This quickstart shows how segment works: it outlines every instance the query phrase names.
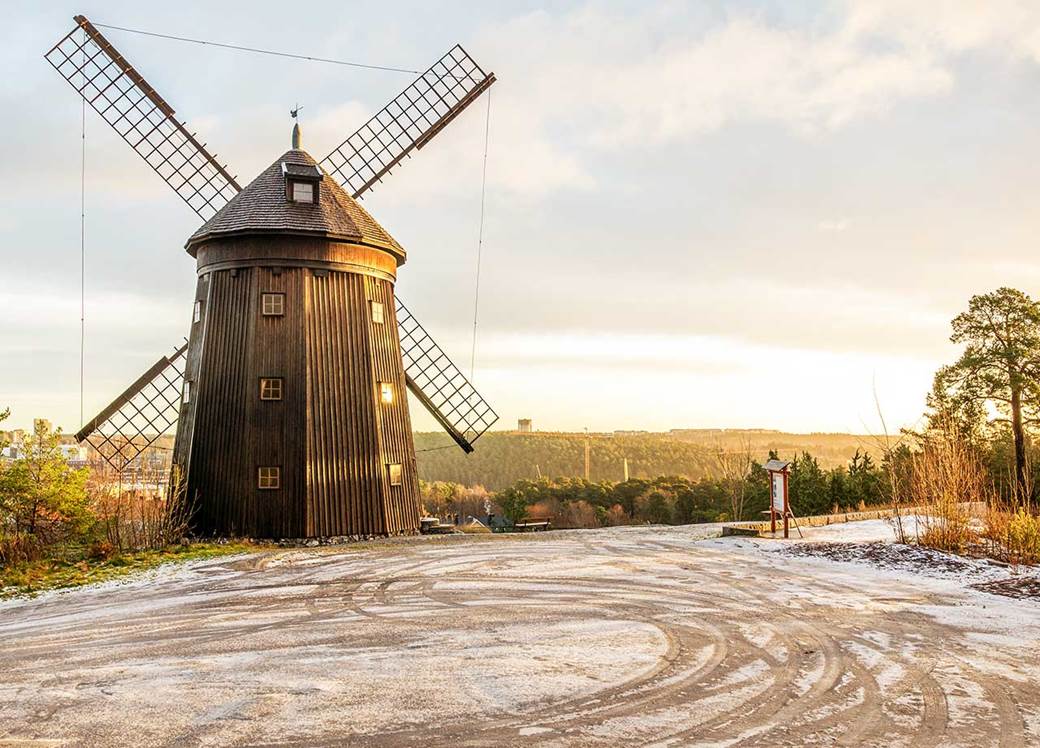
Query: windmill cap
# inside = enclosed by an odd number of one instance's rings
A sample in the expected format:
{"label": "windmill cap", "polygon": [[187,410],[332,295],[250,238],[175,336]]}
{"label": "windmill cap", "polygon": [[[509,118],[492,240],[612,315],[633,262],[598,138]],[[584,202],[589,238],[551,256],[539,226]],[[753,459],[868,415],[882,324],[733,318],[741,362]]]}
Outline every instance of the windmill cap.
{"label": "windmill cap", "polygon": [[[289,150],[267,168],[198,229],[184,245],[194,257],[197,245],[211,239],[253,235],[299,235],[367,245],[387,252],[394,256],[399,264],[403,264],[406,254],[400,244],[330,176],[304,150]],[[286,197],[286,176],[308,174],[318,185],[318,204],[291,203]]]}

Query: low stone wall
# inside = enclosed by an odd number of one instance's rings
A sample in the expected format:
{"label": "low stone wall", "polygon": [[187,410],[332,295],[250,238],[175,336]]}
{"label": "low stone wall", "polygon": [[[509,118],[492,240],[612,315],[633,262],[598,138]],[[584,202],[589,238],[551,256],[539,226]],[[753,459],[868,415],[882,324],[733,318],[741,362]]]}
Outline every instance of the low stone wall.
{"label": "low stone wall", "polygon": [[[856,512],[850,512],[802,517],[797,517],[795,521],[803,528],[867,520],[886,519],[894,516],[894,508],[889,508]],[[760,537],[771,536],[769,520],[765,521],[730,523],[722,527],[722,536],[740,535]],[[973,515],[980,516],[985,509],[985,502],[962,502],[961,506]],[[929,514],[930,507],[913,507],[903,506],[902,511],[903,515],[914,514]],[[778,518],[777,524],[778,532],[782,531],[782,521]],[[791,532],[796,532],[793,520],[790,526]]]}
{"label": "low stone wall", "polygon": [[[794,533],[795,522],[802,527],[817,527],[835,524],[867,520],[886,519],[893,516],[893,508],[886,509],[851,512],[803,517],[797,517],[791,524],[791,529]],[[770,521],[732,523],[725,525],[722,530],[723,536],[739,535],[746,536],[761,536],[770,535]],[[777,523],[778,533],[782,528],[782,521],[778,519]]]}

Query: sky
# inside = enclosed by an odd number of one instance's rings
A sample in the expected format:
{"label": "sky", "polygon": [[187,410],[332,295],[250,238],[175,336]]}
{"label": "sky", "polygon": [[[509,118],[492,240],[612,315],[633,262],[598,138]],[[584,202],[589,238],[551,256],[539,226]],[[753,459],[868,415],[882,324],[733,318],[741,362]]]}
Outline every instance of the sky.
{"label": "sky", "polygon": [[[496,78],[488,112],[486,95],[367,196],[363,203],[409,252],[396,291],[461,368],[470,369],[485,122],[490,125],[474,381],[508,427],[528,416],[540,430],[762,427],[796,431],[880,432],[879,407],[889,431],[919,420],[934,369],[958,356],[948,326],[972,295],[1007,285],[1038,293],[1040,4],[1023,0],[826,2],[312,2],[42,3],[7,0],[0,105],[5,117],[0,176],[0,408],[11,407],[14,427],[43,416],[73,432],[80,423],[80,101],[42,56],[83,13],[96,23],[392,67],[424,69],[458,41]],[[188,333],[196,268],[182,246],[200,221],[97,115],[87,110],[85,149],[85,416],[91,417]],[[290,108],[300,103],[305,148],[320,159],[412,80],[407,74],[289,60],[102,30],[244,184],[289,148]],[[415,428],[435,427],[413,402]]]}

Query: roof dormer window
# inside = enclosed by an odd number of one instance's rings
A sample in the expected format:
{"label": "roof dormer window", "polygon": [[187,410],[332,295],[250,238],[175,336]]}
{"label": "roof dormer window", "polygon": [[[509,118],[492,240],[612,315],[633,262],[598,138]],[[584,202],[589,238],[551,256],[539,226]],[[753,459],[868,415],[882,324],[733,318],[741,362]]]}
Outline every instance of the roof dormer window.
{"label": "roof dormer window", "polygon": [[286,185],[286,197],[289,202],[303,204],[314,204],[318,202],[320,182],[323,175],[316,165],[282,162],[282,169]]}
{"label": "roof dormer window", "polygon": [[300,181],[291,181],[292,194],[291,198],[293,202],[304,203],[314,203],[314,184]]}

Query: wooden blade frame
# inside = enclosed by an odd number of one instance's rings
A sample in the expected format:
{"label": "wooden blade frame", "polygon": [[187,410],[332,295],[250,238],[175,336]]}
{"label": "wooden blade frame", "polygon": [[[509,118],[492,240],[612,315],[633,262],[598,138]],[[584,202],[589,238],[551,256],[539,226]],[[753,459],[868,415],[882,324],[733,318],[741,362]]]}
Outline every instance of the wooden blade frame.
{"label": "wooden blade frame", "polygon": [[499,419],[496,413],[401,302],[397,300],[396,305],[399,337],[408,387],[462,449],[468,453],[474,451],[473,443]]}
{"label": "wooden blade frame", "polygon": [[175,112],[94,26],[83,16],[74,16],[77,26],[44,56],[87,102],[174,190],[203,220],[207,220],[241,190],[236,180],[175,116]]}
{"label": "wooden blade frame", "polygon": [[[175,111],[84,16],[77,15],[76,27],[44,56],[102,118],[146,161],[203,220],[207,220],[242,189],[235,179],[174,116]],[[320,163],[358,199],[411,153],[425,145],[496,81],[493,73],[487,75],[459,44],[454,47]],[[115,470],[122,472],[146,449],[176,424],[179,414],[186,345],[169,358],[165,356],[77,434],[78,441],[90,443]],[[397,301],[398,327],[409,388],[466,453],[473,451],[473,443],[499,419],[497,415],[403,305]]]}
{"label": "wooden blade frame", "polygon": [[76,435],[77,441],[89,443],[119,474],[132,466],[137,457],[173,428],[179,416],[186,359],[187,342],[171,356],[160,359],[121,395],[82,428]]}
{"label": "wooden blade frame", "polygon": [[354,198],[359,198],[414,150],[420,149],[495,82],[494,73],[486,74],[459,44],[446,54],[324,159],[320,165],[340,181]]}

